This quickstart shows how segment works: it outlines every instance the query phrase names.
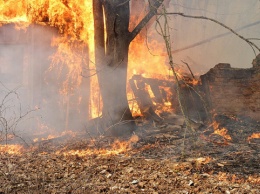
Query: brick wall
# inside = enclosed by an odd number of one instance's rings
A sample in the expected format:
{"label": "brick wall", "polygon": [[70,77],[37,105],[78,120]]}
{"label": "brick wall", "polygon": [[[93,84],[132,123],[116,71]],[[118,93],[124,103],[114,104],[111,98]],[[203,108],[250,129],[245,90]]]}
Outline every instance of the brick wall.
{"label": "brick wall", "polygon": [[[222,63],[218,64],[208,72],[200,77],[201,78],[203,89],[206,94],[207,102],[210,109],[217,113],[223,114],[236,115],[240,115],[249,116],[254,119],[260,120],[260,67],[257,60],[257,65],[255,62],[252,68],[245,69],[237,68],[231,68],[230,64]],[[260,55],[257,56],[260,57]]]}

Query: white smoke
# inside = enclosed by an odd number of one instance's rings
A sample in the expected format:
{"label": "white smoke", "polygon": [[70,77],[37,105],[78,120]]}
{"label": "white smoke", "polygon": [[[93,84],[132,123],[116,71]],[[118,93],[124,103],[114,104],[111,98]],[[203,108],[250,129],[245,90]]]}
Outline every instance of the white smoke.
{"label": "white smoke", "polygon": [[[226,29],[217,24],[207,20],[193,19],[175,15],[169,15],[169,21],[170,21],[172,45],[173,50],[181,50],[173,55],[175,63],[182,64],[181,60],[185,61],[191,66],[193,71],[201,74],[206,73],[209,69],[213,67],[218,63],[230,63],[232,67],[247,68],[252,67],[251,61],[256,57],[252,49],[247,43],[236,36]],[[242,0],[231,1],[221,0],[172,0],[168,9],[167,7],[167,12],[179,12],[187,15],[202,16],[214,19],[237,31],[238,33],[246,38],[258,38],[258,40],[252,40],[256,45],[260,46],[259,36],[260,32],[260,24],[259,20],[260,16],[260,1],[256,0],[250,0],[246,1]],[[184,48],[192,47],[188,49]]]}

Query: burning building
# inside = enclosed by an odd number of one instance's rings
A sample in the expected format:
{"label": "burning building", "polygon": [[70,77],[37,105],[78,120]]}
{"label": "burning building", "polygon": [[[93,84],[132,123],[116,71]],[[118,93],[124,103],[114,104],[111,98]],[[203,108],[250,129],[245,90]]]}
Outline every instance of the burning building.
{"label": "burning building", "polygon": [[[223,28],[204,20],[190,21],[186,18],[178,18],[184,14],[201,15],[223,22],[246,37],[253,37],[259,35],[259,1],[255,0],[246,1],[240,0],[238,4],[224,0],[213,1],[201,0],[167,1],[160,7],[162,1],[148,0],[115,1],[65,0],[19,0],[0,1],[0,160],[0,193],[24,192],[67,193],[159,193],[183,192],[196,193],[201,192],[242,193],[259,192],[259,141],[260,87],[259,54],[256,58],[248,45],[244,45]],[[129,135],[123,126],[127,123],[134,123],[136,130]],[[138,30],[138,26],[142,26],[143,19],[156,15],[157,10],[158,15],[150,20],[144,28]],[[124,134],[119,137],[108,131],[115,126]],[[167,34],[158,34],[158,28],[162,23],[165,27]],[[123,118],[129,107],[130,120]],[[104,114],[110,122],[102,124]],[[103,112],[104,106],[108,106],[111,111]],[[253,67],[248,63],[254,58]],[[246,41],[257,41],[258,39],[251,38]],[[171,17],[175,11],[178,16]],[[254,49],[259,50],[256,42]]]}
{"label": "burning building", "polygon": [[[20,94],[22,98],[22,102],[25,106],[42,108],[39,114],[43,116],[43,123],[47,123],[54,128],[64,129],[69,128],[81,128],[85,121],[101,116],[102,104],[96,73],[103,70],[94,66],[93,31],[92,5],[90,1],[86,1],[81,5],[70,2],[56,2],[34,3],[29,1],[19,4],[17,11],[11,9],[13,4],[9,2],[1,6],[2,14],[1,18],[2,22],[0,29],[1,37],[0,41],[1,47],[1,82],[11,88],[21,85]],[[129,84],[127,93],[129,105],[133,115],[144,114],[152,107],[158,115],[163,112],[169,110],[178,112],[178,101],[172,78],[167,66],[167,58],[163,44],[159,42],[160,37],[155,35],[154,31],[150,29],[147,40],[142,39],[144,32],[130,44],[128,75]],[[202,83],[195,85],[188,80],[188,85],[197,88],[200,93],[200,97],[185,86],[185,78],[180,75],[188,113],[197,119],[205,120],[205,109],[202,101],[206,103],[205,107],[211,110],[215,110],[219,113],[238,114],[247,112],[251,117],[258,119],[259,103],[257,96],[257,85],[253,84],[258,78],[258,71],[256,67],[246,70],[235,70],[224,64],[216,66],[201,78]],[[194,69],[198,62],[189,57],[184,57]],[[131,29],[140,20],[132,16]],[[185,67],[179,67],[181,75]],[[151,51],[157,54],[151,58]],[[176,59],[183,58],[176,53]],[[237,89],[228,90],[231,85]],[[167,0],[167,7],[172,6]],[[179,41],[174,39],[177,47]],[[145,10],[141,10],[142,14],[145,15]],[[147,51],[146,41],[150,51]],[[224,101],[223,95],[228,98]],[[189,55],[195,55],[192,51]],[[230,84],[226,84],[228,79]]]}

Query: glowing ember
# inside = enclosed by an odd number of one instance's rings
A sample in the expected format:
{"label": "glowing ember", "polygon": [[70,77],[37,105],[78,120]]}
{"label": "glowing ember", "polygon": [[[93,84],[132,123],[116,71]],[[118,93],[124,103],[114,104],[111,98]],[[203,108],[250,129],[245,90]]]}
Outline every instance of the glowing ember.
{"label": "glowing ember", "polygon": [[70,131],[64,131],[60,134],[55,135],[53,134],[49,135],[46,137],[39,138],[35,138],[34,137],[33,142],[37,142],[46,140],[50,140],[56,138],[63,137],[67,136],[74,137],[76,136],[76,132]]}
{"label": "glowing ember", "polygon": [[195,79],[192,80],[192,85],[198,85],[199,84],[199,80]]}
{"label": "glowing ember", "polygon": [[46,138],[37,138],[33,139],[34,142],[43,141],[43,140],[47,140],[55,138],[55,136],[53,135],[48,135],[48,137]]}
{"label": "glowing ember", "polygon": [[226,134],[228,133],[228,130],[225,128],[221,128],[223,129],[216,129],[214,132],[214,134],[217,134],[223,137],[228,140],[231,140],[232,139],[230,135]]}
{"label": "glowing ember", "polygon": [[219,123],[218,123],[215,121],[213,122],[214,134],[217,134],[223,137],[227,140],[232,140],[231,136],[228,134],[228,130],[227,129],[223,127],[224,128],[219,129]]}
{"label": "glowing ember", "polygon": [[260,133],[254,133],[246,139],[248,140],[246,141],[249,141],[253,139],[257,139],[260,138]]}
{"label": "glowing ember", "polygon": [[207,164],[212,161],[212,158],[211,157],[207,157],[203,158],[205,157],[199,157],[201,158],[197,158],[196,161],[201,164]]}

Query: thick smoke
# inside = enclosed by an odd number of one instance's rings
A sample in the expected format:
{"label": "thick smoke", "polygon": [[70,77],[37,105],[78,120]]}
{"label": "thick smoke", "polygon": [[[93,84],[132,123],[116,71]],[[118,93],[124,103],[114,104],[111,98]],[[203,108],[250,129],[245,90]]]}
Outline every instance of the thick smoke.
{"label": "thick smoke", "polygon": [[7,24],[0,27],[0,33],[0,91],[1,117],[9,123],[6,128],[2,121],[1,133],[6,133],[5,129],[8,128],[8,134],[12,134],[15,130],[15,134],[25,139],[44,136],[48,135],[48,133],[53,135],[61,133],[61,131],[71,129],[72,123],[75,127],[79,127],[77,124],[81,118],[77,115],[78,99],[71,99],[74,97],[61,95],[62,82],[66,79],[66,69],[62,69],[58,72],[59,66],[57,69],[49,70],[51,62],[51,58],[58,48],[50,46],[53,38],[59,36],[56,29],[47,26],[31,25],[24,30],[17,30],[14,24]]}

